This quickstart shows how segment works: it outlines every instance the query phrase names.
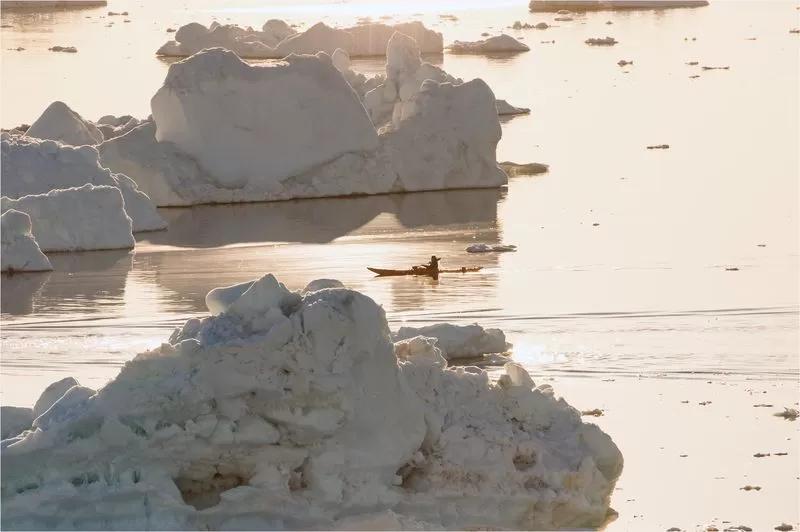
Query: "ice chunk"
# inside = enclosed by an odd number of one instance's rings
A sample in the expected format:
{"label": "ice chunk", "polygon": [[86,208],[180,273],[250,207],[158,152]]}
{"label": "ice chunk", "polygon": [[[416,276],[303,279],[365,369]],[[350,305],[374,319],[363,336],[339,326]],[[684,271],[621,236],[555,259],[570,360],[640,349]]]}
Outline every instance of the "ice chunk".
{"label": "ice chunk", "polygon": [[51,271],[52,267],[49,260],[43,253],[31,233],[32,227],[30,217],[25,213],[11,209],[4,212],[0,218],[2,247],[0,251],[0,260],[2,264],[0,271],[6,272],[37,271]]}
{"label": "ice chunk", "polygon": [[57,141],[76,146],[98,144],[103,141],[103,135],[94,124],[83,118],[61,101],[55,101],[49,105],[43,113],[30,127],[24,136]]}
{"label": "ice chunk", "polygon": [[530,114],[530,109],[528,108],[516,107],[508,103],[506,100],[498,99],[496,102],[496,107],[498,115],[503,116],[525,114]]}
{"label": "ice chunk", "polygon": [[482,54],[513,53],[526,52],[530,50],[528,46],[514,38],[506,34],[500,35],[477,41],[456,41],[448,47],[448,51],[455,54]]}
{"label": "ice chunk", "polygon": [[517,245],[501,245],[479,244],[474,244],[467,247],[466,250],[469,253],[477,253],[500,252],[517,252]]}
{"label": "ice chunk", "polygon": [[134,231],[146,231],[164,229],[166,225],[148,196],[139,190],[135,182],[126,176],[118,173],[113,173],[99,164],[99,152],[93,147],[87,146],[76,147],[63,145],[50,140],[40,140],[32,138],[14,138],[4,134],[2,138],[2,194],[11,198],[18,198],[23,196],[43,194],[53,190],[79,187],[86,184],[111,186],[119,189],[124,199],[124,211],[133,221]]}
{"label": "ice chunk", "polygon": [[87,184],[81,187],[50,191],[46,194],[24,196],[18,199],[11,199],[3,196],[0,202],[0,212],[15,210],[26,213],[30,218],[32,225],[32,233],[42,251],[78,251],[120,249],[129,249],[134,247],[135,241],[132,234],[131,220],[125,212],[123,199],[119,189],[111,186],[96,186]]}
{"label": "ice chunk", "polygon": [[9,406],[2,406],[0,409],[0,440],[4,440],[18,435],[24,431],[30,429],[33,421],[32,409],[28,408]]}
{"label": "ice chunk", "polygon": [[397,342],[419,336],[432,338],[436,338],[436,347],[441,350],[445,359],[450,360],[475,357],[485,354],[506,352],[509,348],[504,333],[499,329],[486,329],[476,324],[464,326],[443,323],[416,328],[412,327],[401,327],[393,336],[393,340]]}

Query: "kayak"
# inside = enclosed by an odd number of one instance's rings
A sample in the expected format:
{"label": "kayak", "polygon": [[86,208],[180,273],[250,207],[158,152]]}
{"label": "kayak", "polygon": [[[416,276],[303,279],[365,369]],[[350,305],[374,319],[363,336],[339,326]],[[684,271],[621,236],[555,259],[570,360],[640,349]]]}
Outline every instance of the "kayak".
{"label": "kayak", "polygon": [[[423,268],[409,269],[404,270],[386,269],[367,267],[368,270],[379,276],[434,276],[436,275],[432,270]],[[438,274],[445,273],[470,273],[480,271],[483,267],[464,267],[456,269],[442,269],[438,270]]]}

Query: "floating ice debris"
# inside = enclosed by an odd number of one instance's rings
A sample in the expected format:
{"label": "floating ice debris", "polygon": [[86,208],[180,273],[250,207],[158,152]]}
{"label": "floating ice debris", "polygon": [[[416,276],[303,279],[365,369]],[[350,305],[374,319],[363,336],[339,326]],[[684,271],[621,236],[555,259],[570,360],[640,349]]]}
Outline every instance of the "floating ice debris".
{"label": "floating ice debris", "polygon": [[784,411],[772,414],[777,417],[781,417],[785,419],[793,421],[797,419],[800,413],[797,409],[784,407]]}
{"label": "floating ice debris", "polygon": [[482,54],[505,53],[513,53],[528,52],[530,48],[513,37],[502,33],[501,35],[488,38],[483,40],[473,41],[456,41],[447,47],[448,51],[455,54]]}
{"label": "floating ice debris", "polygon": [[76,146],[87,145],[96,145],[104,141],[102,132],[93,124],[68,107],[65,103],[57,100],[48,106],[42,114],[30,127],[26,133],[26,137],[59,141],[65,144]]}
{"label": "floating ice debris", "polygon": [[516,107],[508,103],[506,100],[499,99],[495,101],[497,112],[499,116],[510,116],[526,114],[530,114],[530,108]]}
{"label": "floating ice debris", "polygon": [[33,419],[32,409],[28,408],[9,406],[2,406],[0,409],[0,440],[4,440],[18,435],[24,431],[30,429]]}
{"label": "floating ice debris", "polygon": [[508,161],[504,161],[497,164],[511,177],[529,175],[536,175],[546,173],[549,169],[549,165],[538,163],[516,163]]}
{"label": "floating ice debris", "polygon": [[686,65],[692,66],[696,66],[700,63],[696,61],[690,61],[685,63],[687,64]]}
{"label": "floating ice debris", "polygon": [[787,532],[793,530],[793,526],[789,524],[783,523],[782,524],[775,527],[773,528],[781,532]]}
{"label": "floating ice debris", "polygon": [[556,21],[563,22],[567,22],[575,20],[571,17],[567,16],[563,16],[561,17],[555,17],[554,20]]}
{"label": "floating ice debris", "polygon": [[627,66],[628,65],[632,65],[634,64],[633,61],[625,60],[619,60],[617,64],[621,67]]}
{"label": "floating ice debris", "polygon": [[659,145],[655,145],[647,146],[648,151],[649,150],[658,149],[668,149],[671,147],[667,144],[661,144]]}
{"label": "floating ice debris", "polygon": [[467,247],[466,250],[469,253],[478,253],[501,252],[517,252],[517,245],[500,245],[478,244],[474,244]]}
{"label": "floating ice debris", "polygon": [[34,272],[39,271],[51,271],[52,267],[50,261],[42,252],[32,234],[32,227],[30,218],[28,214],[12,209],[3,211],[0,221],[1,244],[0,253],[0,260],[2,264],[0,271],[4,272],[13,273],[28,271]]}
{"label": "floating ice debris", "polygon": [[618,43],[613,37],[606,37],[602,38],[589,38],[584,42],[589,45],[608,46],[614,45]]}
{"label": "floating ice debris", "polygon": [[740,488],[740,490],[747,491],[753,491],[751,490],[760,491],[762,488],[760,486],[746,485],[744,487]]}
{"label": "floating ice debris", "polygon": [[701,66],[702,70],[728,70],[731,68],[728,66]]}
{"label": "floating ice debris", "polygon": [[73,46],[65,46],[67,47],[57,45],[52,47],[48,48],[49,51],[57,52],[72,53],[77,53],[77,48]]}
{"label": "floating ice debris", "polygon": [[595,408],[595,409],[583,411],[581,413],[582,416],[586,416],[599,417],[604,415],[604,411],[600,409]]}

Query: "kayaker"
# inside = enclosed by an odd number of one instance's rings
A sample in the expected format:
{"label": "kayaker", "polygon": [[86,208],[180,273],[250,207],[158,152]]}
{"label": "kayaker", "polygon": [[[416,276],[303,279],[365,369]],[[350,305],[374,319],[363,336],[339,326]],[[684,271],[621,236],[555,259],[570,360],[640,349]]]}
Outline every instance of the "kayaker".
{"label": "kayaker", "polygon": [[433,273],[438,274],[439,270],[439,262],[442,258],[439,258],[434,255],[432,255],[430,261],[430,262],[427,266]]}

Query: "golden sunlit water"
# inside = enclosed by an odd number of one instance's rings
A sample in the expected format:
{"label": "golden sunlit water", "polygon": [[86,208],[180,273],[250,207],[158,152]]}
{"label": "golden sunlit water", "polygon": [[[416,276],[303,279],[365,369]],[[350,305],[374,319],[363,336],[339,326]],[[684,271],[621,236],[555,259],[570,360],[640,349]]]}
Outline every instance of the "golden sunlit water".
{"label": "golden sunlit water", "polygon": [[[48,383],[71,374],[86,386],[100,387],[132,356],[161,342],[188,317],[203,315],[206,291],[271,273],[294,290],[319,277],[336,278],[382,303],[392,327],[448,321],[503,328],[514,346],[514,356],[537,378],[581,376],[591,390],[611,378],[690,388],[706,381],[785,385],[798,394],[798,278],[800,166],[800,37],[788,31],[800,25],[797,2],[716,0],[703,9],[574,15],[572,22],[554,22],[554,14],[528,14],[525,2],[395,2],[145,2],[110,0],[108,7],[54,12],[3,10],[1,126],[31,123],[52,100],[60,99],[90,120],[106,114],[148,115],[150,98],[163,81],[170,61],[155,58],[154,51],[170,37],[164,30],[192,21],[260,25],[272,17],[307,26],[321,20],[331,24],[352,24],[360,17],[422,20],[445,35],[445,43],[503,31],[525,40],[532,51],[515,56],[471,57],[446,55],[432,59],[454,76],[485,79],[499,97],[533,112],[505,121],[497,159],[551,164],[549,174],[512,178],[506,190],[461,191],[162,210],[170,230],[139,236],[136,251],[51,255],[54,272],[2,278],[2,404],[30,405]],[[481,274],[444,276],[439,279],[373,278],[365,266],[402,267],[422,262],[435,252],[447,266],[484,266]],[[612,501],[622,516],[611,530],[642,530],[670,523],[637,520],[625,509],[637,495],[624,490]],[[463,249],[476,242],[517,244],[517,253],[469,255]],[[797,517],[797,486],[790,484],[772,503]],[[514,21],[552,23],[548,30],[507,30]],[[586,47],[584,39],[609,35],[620,41],[613,47]],[[370,73],[381,71],[383,60],[354,61],[354,68]],[[77,45],[77,55],[47,52],[52,45]],[[622,481],[646,483],[647,471],[638,469]],[[106,17],[107,10],[129,11],[128,17]],[[646,146],[665,143],[669,150],[647,150]],[[701,66],[729,66],[729,70],[702,70]]]}

